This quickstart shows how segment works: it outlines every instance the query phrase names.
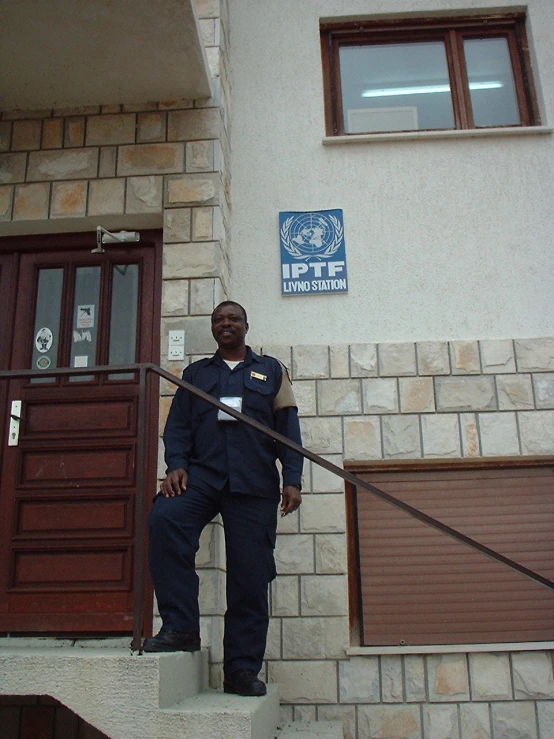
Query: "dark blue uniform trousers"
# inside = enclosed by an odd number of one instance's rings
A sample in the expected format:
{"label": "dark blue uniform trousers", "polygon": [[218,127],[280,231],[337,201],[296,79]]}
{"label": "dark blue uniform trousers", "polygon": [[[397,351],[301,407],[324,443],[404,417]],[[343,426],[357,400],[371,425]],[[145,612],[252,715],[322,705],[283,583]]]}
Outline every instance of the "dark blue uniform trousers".
{"label": "dark blue uniform trousers", "polygon": [[195,568],[195,559],[202,530],[217,514],[221,512],[225,536],[227,567],[226,583],[227,609],[225,615],[224,654],[224,669],[227,675],[238,669],[261,670],[265,651],[269,618],[268,599],[268,585],[276,576],[274,554],[277,520],[277,501],[265,498],[230,493],[229,489],[204,491],[190,486],[179,496],[168,498],[158,494],[149,517],[150,566],[159,608],[164,628],[180,632],[195,632],[199,630],[199,612],[198,601],[199,581]]}

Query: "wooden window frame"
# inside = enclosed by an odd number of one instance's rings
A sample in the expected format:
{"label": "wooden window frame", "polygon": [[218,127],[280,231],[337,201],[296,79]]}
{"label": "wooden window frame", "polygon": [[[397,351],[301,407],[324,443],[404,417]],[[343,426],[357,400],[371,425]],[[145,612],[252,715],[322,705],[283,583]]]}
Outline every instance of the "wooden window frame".
{"label": "wooden window frame", "polygon": [[[527,456],[517,457],[464,458],[439,460],[382,460],[371,462],[356,462],[352,461],[345,463],[345,468],[348,472],[359,475],[389,472],[423,472],[442,471],[519,469],[554,466],[554,456]],[[361,565],[360,556],[360,532],[358,522],[357,497],[357,488],[351,483],[346,481],[345,492],[347,549],[348,596],[349,610],[350,643],[352,647],[373,646],[364,644],[364,620]],[[369,492],[363,490],[363,494],[372,496]]]}
{"label": "wooden window frame", "polygon": [[432,41],[443,41],[445,45],[454,112],[455,128],[446,130],[467,130],[490,127],[478,127],[474,124],[463,44],[464,40],[470,38],[507,38],[521,123],[508,126],[493,126],[493,128],[509,128],[541,125],[535,89],[532,76],[524,13],[511,14],[448,18],[436,18],[400,19],[385,21],[360,21],[338,24],[322,24],[320,28],[321,34],[326,130],[328,136],[360,135],[345,133],[339,51],[342,46],[370,44],[389,44],[401,42]]}

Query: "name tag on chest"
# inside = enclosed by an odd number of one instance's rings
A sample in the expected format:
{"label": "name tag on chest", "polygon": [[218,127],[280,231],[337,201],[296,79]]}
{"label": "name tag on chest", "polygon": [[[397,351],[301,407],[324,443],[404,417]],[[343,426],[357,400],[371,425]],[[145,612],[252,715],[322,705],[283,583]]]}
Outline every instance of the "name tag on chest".
{"label": "name tag on chest", "polygon": [[[233,409],[237,411],[242,412],[242,397],[238,396],[225,396],[219,398],[220,401]],[[217,420],[227,422],[235,422],[238,420],[224,411],[218,410]]]}

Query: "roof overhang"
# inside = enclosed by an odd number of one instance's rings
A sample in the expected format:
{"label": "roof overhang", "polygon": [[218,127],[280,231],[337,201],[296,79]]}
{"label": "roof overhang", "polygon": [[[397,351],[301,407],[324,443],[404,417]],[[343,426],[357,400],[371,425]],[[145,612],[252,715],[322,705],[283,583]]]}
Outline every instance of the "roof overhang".
{"label": "roof overhang", "polygon": [[122,103],[133,104],[156,101],[205,98],[211,95],[210,75],[198,21],[192,0],[0,0],[0,110],[16,109],[29,110]]}

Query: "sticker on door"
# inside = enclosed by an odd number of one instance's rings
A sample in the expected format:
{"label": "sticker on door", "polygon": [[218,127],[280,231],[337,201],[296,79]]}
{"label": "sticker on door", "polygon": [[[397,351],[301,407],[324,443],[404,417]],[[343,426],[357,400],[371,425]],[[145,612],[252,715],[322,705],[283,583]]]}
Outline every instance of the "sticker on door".
{"label": "sticker on door", "polygon": [[52,347],[53,339],[53,335],[51,330],[46,327],[41,327],[37,333],[35,339],[35,345],[39,353],[45,353]]}

